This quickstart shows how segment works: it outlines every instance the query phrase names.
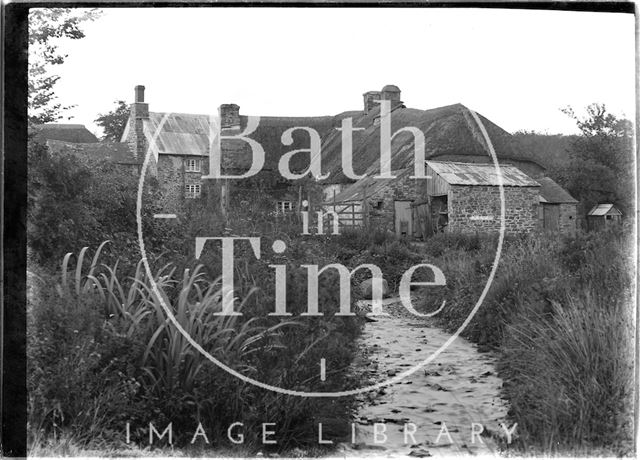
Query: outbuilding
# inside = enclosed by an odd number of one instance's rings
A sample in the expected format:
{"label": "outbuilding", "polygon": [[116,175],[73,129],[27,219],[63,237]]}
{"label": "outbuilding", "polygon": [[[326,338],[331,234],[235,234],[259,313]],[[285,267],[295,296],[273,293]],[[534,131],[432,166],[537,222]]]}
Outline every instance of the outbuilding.
{"label": "outbuilding", "polygon": [[621,224],[623,213],[611,203],[603,203],[595,206],[591,209],[587,215],[588,228],[591,230],[609,228],[613,226]]}
{"label": "outbuilding", "polygon": [[545,231],[553,232],[557,232],[570,235],[575,233],[577,228],[577,209],[578,201],[559,185],[549,177],[542,177],[535,180],[540,184],[539,227]]}
{"label": "outbuilding", "polygon": [[534,231],[537,227],[540,184],[512,165],[500,165],[500,174],[493,164],[427,161],[427,178],[420,187],[419,198],[412,206],[413,210],[414,229],[423,239],[439,231],[469,233],[490,233],[499,232],[501,225],[501,215],[500,182],[504,191],[505,227],[506,233],[526,233]]}

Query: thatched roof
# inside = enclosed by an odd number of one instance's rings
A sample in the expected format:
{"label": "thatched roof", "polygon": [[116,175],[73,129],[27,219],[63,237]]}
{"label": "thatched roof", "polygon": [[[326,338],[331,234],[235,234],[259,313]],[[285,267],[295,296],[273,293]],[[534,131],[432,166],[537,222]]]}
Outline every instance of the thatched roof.
{"label": "thatched roof", "polygon": [[112,142],[80,143],[66,142],[54,140],[47,140],[47,147],[54,153],[70,153],[87,160],[106,160],[116,164],[131,165],[140,164],[142,159],[136,159],[130,149],[128,144],[124,143]]}
{"label": "thatched roof", "polygon": [[[460,104],[425,110],[399,107],[392,111],[391,116],[392,133],[403,127],[412,126],[421,129],[425,136],[425,152],[427,158],[444,157],[451,155],[462,162],[465,156],[483,157],[487,162],[491,161],[480,132],[468,109]],[[354,173],[371,175],[379,171],[380,141],[380,127],[374,125],[373,120],[379,116],[380,108],[376,107],[367,114],[354,118],[354,127],[366,129],[362,131],[355,131],[353,138]],[[489,135],[497,154],[498,159],[529,161],[525,154],[520,150],[510,134],[479,114],[479,116]],[[323,171],[330,171],[332,176],[325,183],[337,183],[354,182],[342,174],[341,159],[341,134],[337,132],[329,136],[323,148]],[[393,171],[409,167],[413,168],[414,155],[413,148],[413,135],[404,132],[397,135],[392,141],[391,150]]]}
{"label": "thatched roof", "polygon": [[[258,129],[249,136],[261,144],[267,154],[264,169],[276,170],[279,159],[284,153],[309,147],[309,135],[301,130],[294,132],[292,145],[283,145],[281,137],[286,130],[293,127],[307,127],[315,129],[320,135],[322,144],[322,172],[331,174],[323,183],[354,183],[342,172],[342,147],[341,132],[335,129],[339,127],[343,118],[352,117],[354,128],[364,128],[353,133],[353,158],[355,174],[375,175],[379,172],[380,142],[380,126],[373,121],[380,116],[380,107],[375,107],[366,114],[362,111],[349,111],[333,116],[305,117],[261,117]],[[409,126],[419,128],[425,135],[427,158],[476,162],[490,161],[483,138],[468,109],[460,104],[425,110],[413,109],[398,105],[392,109],[391,117],[392,131]],[[159,154],[194,155],[207,155],[209,146],[209,115],[171,113],[154,144]],[[528,162],[527,156],[521,152],[509,133],[485,118],[479,115],[491,139],[499,159]],[[392,171],[413,167],[413,136],[409,133],[400,133],[391,141]],[[233,154],[237,167],[241,169],[249,166],[250,158],[248,144],[241,142]],[[151,139],[165,113],[149,112],[149,119],[144,120],[144,127],[147,139]],[[292,170],[304,170],[308,165],[308,155],[300,154],[294,156],[291,162]],[[246,127],[247,117],[241,116],[241,128]],[[537,168],[542,169],[538,164],[531,162]]]}
{"label": "thatched roof", "polygon": [[541,186],[540,190],[541,202],[556,204],[563,203],[577,203],[578,201],[559,185],[549,177],[536,178],[536,180]]}
{"label": "thatched roof", "polygon": [[36,137],[42,140],[55,140],[68,142],[85,143],[95,143],[99,141],[84,125],[80,124],[45,123],[47,124],[38,125],[34,127],[36,133]]}

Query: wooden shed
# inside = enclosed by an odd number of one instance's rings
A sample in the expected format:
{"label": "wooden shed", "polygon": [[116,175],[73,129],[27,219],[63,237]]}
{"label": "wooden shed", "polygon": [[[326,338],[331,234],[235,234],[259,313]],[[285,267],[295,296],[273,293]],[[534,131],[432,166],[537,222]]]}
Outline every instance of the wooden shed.
{"label": "wooden shed", "polygon": [[542,230],[553,232],[557,232],[565,234],[574,234],[577,228],[577,207],[578,201],[552,179],[547,177],[535,179],[540,185],[539,225]]}
{"label": "wooden shed", "polygon": [[613,226],[621,224],[623,213],[612,204],[608,203],[605,203],[594,206],[587,215],[587,221],[589,230],[609,228]]}

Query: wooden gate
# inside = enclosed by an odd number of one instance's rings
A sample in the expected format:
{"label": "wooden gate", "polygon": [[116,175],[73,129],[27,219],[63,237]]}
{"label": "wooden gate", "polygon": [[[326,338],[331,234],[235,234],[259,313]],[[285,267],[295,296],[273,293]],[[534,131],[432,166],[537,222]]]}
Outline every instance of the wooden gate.
{"label": "wooden gate", "polygon": [[338,215],[340,228],[349,227],[353,228],[358,227],[363,227],[367,225],[365,212],[362,209],[361,203],[355,202],[336,204],[329,206],[324,205],[323,226],[329,232],[333,229],[332,224],[333,215],[326,211],[333,211]]}

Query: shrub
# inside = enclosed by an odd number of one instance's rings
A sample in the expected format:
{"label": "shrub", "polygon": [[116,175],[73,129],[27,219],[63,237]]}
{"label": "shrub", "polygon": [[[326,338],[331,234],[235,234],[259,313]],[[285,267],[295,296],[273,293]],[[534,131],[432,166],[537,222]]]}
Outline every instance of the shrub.
{"label": "shrub", "polygon": [[[181,326],[200,345],[219,360],[242,374],[272,385],[303,391],[329,391],[343,388],[344,382],[340,372],[348,367],[355,353],[354,337],[361,331],[362,319],[333,317],[339,306],[336,291],[328,288],[334,280],[331,276],[321,283],[319,304],[327,316],[309,318],[305,321],[268,317],[274,293],[267,287],[259,300],[249,287],[247,278],[237,285],[244,302],[234,309],[251,310],[250,316],[215,316],[223,307],[219,282],[208,277],[201,266],[179,272],[167,265],[154,275],[160,294],[158,298],[139,262],[132,278],[123,278],[118,272],[118,262],[111,267],[97,264],[105,242],[91,259],[87,258],[87,248],[83,248],[74,264],[70,254],[63,259],[61,283],[40,296],[30,307],[31,316],[28,341],[30,364],[29,396],[31,401],[29,415],[34,449],[63,430],[76,445],[85,447],[122,442],[125,423],[142,428],[150,421],[160,427],[172,422],[174,431],[191,433],[200,421],[220,439],[225,439],[227,424],[240,420],[249,428],[277,415],[279,446],[294,445],[296,436],[305,431],[308,442],[315,440],[316,419],[325,420],[330,432],[346,435],[352,400],[345,399],[329,404],[310,398],[291,398],[246,384],[217,367],[190,345],[173,323],[168,320],[160,302],[161,297]],[[288,302],[288,310],[298,314],[306,303],[303,293],[293,290]],[[328,365],[337,375],[331,381],[319,382],[319,357],[327,357]],[[290,271],[288,284],[298,286],[305,273],[299,267]],[[140,430],[133,428],[132,438],[142,440]],[[180,445],[191,440],[178,435],[176,441]],[[253,259],[253,272],[264,262]]]}
{"label": "shrub", "polygon": [[[546,453],[576,451],[597,447],[618,455],[629,450],[632,428],[630,417],[632,386],[633,316],[630,308],[633,259],[628,256],[630,243],[621,233],[593,233],[555,239],[543,234],[506,239],[496,275],[483,304],[462,334],[487,349],[499,350],[500,374],[504,380],[505,394],[511,402],[510,416],[517,422],[521,448],[533,448]],[[434,319],[449,330],[456,330],[468,316],[488,278],[496,247],[483,242],[470,252],[463,239],[448,235],[441,241],[451,249],[441,253],[434,242],[426,248],[439,254],[435,263],[447,276],[447,286],[427,299],[420,308],[432,311],[446,298],[447,307]]]}

